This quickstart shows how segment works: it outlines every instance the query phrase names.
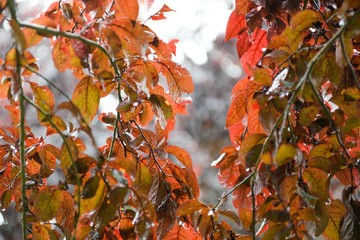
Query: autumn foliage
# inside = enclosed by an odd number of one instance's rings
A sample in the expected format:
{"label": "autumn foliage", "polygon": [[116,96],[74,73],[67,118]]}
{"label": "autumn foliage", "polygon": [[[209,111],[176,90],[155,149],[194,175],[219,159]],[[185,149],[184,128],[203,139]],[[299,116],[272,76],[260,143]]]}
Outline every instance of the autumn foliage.
{"label": "autumn foliage", "polygon": [[[2,210],[13,206],[22,215],[23,239],[183,239],[301,239],[322,236],[328,239],[355,239],[359,234],[360,201],[359,197],[360,119],[359,45],[360,2],[348,0],[296,1],[262,1],[236,0],[226,28],[225,42],[236,37],[236,49],[246,74],[234,87],[226,122],[232,144],[222,150],[220,157],[211,165],[219,169],[219,180],[228,190],[212,205],[204,205],[199,199],[199,188],[190,155],[180,147],[168,145],[169,134],[174,128],[176,115],[185,113],[186,101],[182,96],[195,90],[190,74],[185,68],[172,61],[177,40],[163,41],[138,17],[141,1],[133,0],[79,0],[55,2],[42,14],[30,22],[18,21],[15,0],[0,0],[0,19],[12,28],[14,45],[0,61],[0,96],[7,114],[6,118],[11,124],[0,126],[1,146],[0,194]],[[51,46],[54,65],[60,73],[70,69],[76,82],[71,94],[63,90],[64,82],[49,79],[41,73],[36,58],[29,49],[42,43],[44,39]],[[100,99],[110,95],[116,96],[118,103],[113,107],[116,114],[99,111]],[[165,5],[146,21],[163,20],[172,9]],[[94,119],[98,119],[107,130],[110,137],[100,143],[97,136],[99,131]],[[231,195],[235,211],[224,209],[221,204]],[[36,112],[37,126],[26,124],[31,111]],[[55,178],[58,184],[50,184]],[[63,100],[56,99],[59,94]]]}

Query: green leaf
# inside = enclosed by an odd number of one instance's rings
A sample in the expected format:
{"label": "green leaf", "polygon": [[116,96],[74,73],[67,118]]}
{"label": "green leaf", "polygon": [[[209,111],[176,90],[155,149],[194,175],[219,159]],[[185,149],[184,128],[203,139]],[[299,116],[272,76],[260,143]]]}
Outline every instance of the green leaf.
{"label": "green leaf", "polygon": [[325,203],[326,202],[319,200],[315,206],[314,211],[316,219],[315,228],[315,236],[320,236],[324,231],[327,227],[329,222],[329,214],[328,209],[325,204]]}
{"label": "green leaf", "polygon": [[328,144],[320,144],[318,145],[317,145],[311,149],[309,156],[310,159],[313,158],[319,157],[330,158],[333,154],[331,150],[332,150],[332,145]]}
{"label": "green leaf", "polygon": [[82,198],[91,198],[95,195],[97,190],[99,186],[99,176],[97,175],[94,176],[89,178],[86,182],[82,190]]}
{"label": "green leaf", "polygon": [[264,86],[270,87],[272,84],[273,78],[268,69],[264,68],[258,68],[254,70],[254,82],[259,85]]}
{"label": "green leaf", "polygon": [[12,196],[11,191],[9,190],[5,190],[2,195],[1,198],[1,209],[4,210],[8,208],[11,202]]}
{"label": "green leaf", "polygon": [[98,220],[100,227],[101,228],[107,225],[114,217],[117,210],[117,204],[119,203],[112,203],[110,199],[109,198],[105,198],[99,210],[98,219]]}
{"label": "green leaf", "polygon": [[79,110],[85,120],[88,124],[90,124],[97,112],[100,100],[100,94],[99,90],[93,83],[92,78],[88,77],[85,77],[78,83],[74,91],[72,98],[72,100]]}
{"label": "green leaf", "polygon": [[299,123],[303,126],[308,127],[314,120],[316,116],[319,112],[320,107],[316,105],[313,105],[306,107],[301,110],[299,117]]}
{"label": "green leaf", "polygon": [[166,120],[167,120],[173,116],[173,110],[170,103],[163,97],[158,95],[151,95],[149,99],[149,100],[152,104],[156,115],[159,119],[161,126],[161,127],[165,128],[166,124]]}
{"label": "green leaf", "polygon": [[100,178],[99,181],[98,186],[94,195],[90,198],[84,198],[80,199],[80,215],[85,214],[83,213],[88,213],[91,211],[98,210],[102,203],[106,193],[106,184],[102,178]]}
{"label": "green leaf", "polygon": [[262,144],[257,144],[259,145],[256,145],[252,148],[248,152],[246,156],[245,163],[246,161],[246,167],[248,168],[252,167],[256,164],[260,157],[261,151],[261,150],[263,146]]}
{"label": "green leaf", "polygon": [[62,197],[61,190],[48,188],[46,188],[36,193],[32,193],[35,195],[33,196],[32,196],[34,203],[31,209],[32,213],[36,216],[39,221],[43,221],[44,222],[48,221],[57,216],[61,206],[61,201],[59,201]]}
{"label": "green leaf", "polygon": [[276,158],[275,160],[278,166],[280,166],[285,164],[293,160],[294,159],[297,152],[297,151],[296,147],[291,144],[281,144],[277,152]]}
{"label": "green leaf", "polygon": [[73,163],[72,161],[76,161],[77,159],[78,153],[78,149],[76,145],[72,139],[71,138],[67,138],[66,142],[68,143],[66,145],[65,141],[62,145],[60,152],[59,161],[60,159],[60,165],[63,170],[67,170]]}
{"label": "green leaf", "polygon": [[353,131],[351,130],[357,131],[357,130],[360,126],[360,119],[357,117],[353,117],[346,119],[345,124],[346,125],[341,127],[343,133],[347,133]]}
{"label": "green leaf", "polygon": [[314,196],[318,197],[326,201],[329,197],[329,193],[330,181],[327,173],[324,171],[318,168],[306,168],[303,172],[303,178],[307,184],[309,189],[309,193]]}
{"label": "green leaf", "polygon": [[191,199],[183,203],[177,208],[176,213],[177,216],[182,216],[191,214],[202,209],[207,208],[207,206],[200,202],[196,199]]}
{"label": "green leaf", "polygon": [[262,238],[263,239],[275,239],[279,240],[286,239],[286,237],[290,234],[290,230],[291,229],[287,228],[285,224],[277,224],[269,226],[268,230],[265,232]]}
{"label": "green leaf", "polygon": [[334,202],[333,200],[329,206],[327,206],[329,214],[329,222],[323,234],[327,239],[341,239],[341,224],[344,217],[347,211],[345,207],[341,201],[339,200],[335,200]]}
{"label": "green leaf", "polygon": [[[40,86],[36,83],[30,82],[30,86],[33,92],[34,96],[34,102],[41,110],[47,114],[52,114],[54,110],[55,101],[54,96],[52,92],[48,87],[44,86]],[[40,122],[44,121],[46,118],[39,110],[38,112],[38,118]]]}
{"label": "green leaf", "polygon": [[150,171],[146,165],[144,163],[140,162],[140,164],[138,164],[136,172],[135,179],[133,183],[135,188],[142,192],[143,194],[147,195],[149,192],[151,188],[153,179]]}

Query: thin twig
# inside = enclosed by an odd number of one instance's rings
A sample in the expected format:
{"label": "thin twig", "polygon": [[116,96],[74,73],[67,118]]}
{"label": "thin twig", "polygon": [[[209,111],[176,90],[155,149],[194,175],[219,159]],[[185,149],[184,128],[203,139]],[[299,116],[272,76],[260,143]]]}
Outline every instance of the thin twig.
{"label": "thin twig", "polygon": [[343,36],[344,35],[340,36],[340,42],[342,53],[350,69],[351,73],[356,85],[360,91],[360,85],[359,78],[354,67],[351,62],[345,50],[345,45],[343,37]]}
{"label": "thin twig", "polygon": [[25,100],[37,110],[41,113],[46,117],[50,124],[59,134],[62,139],[67,151],[69,155],[70,160],[72,164],[72,169],[73,169],[76,181],[77,188],[77,192],[78,204],[77,202],[78,210],[78,214],[75,214],[75,215],[74,224],[75,222],[73,239],[75,239],[76,234],[76,230],[78,225],[80,214],[79,216],[80,212],[81,204],[80,206],[81,194],[81,180],[78,174],[78,170],[76,165],[75,160],[72,155],[72,152],[65,135],[62,132],[52,120],[48,113],[45,112],[32,101],[26,97],[24,95],[24,100]]}
{"label": "thin twig", "polygon": [[[26,114],[24,102],[24,91],[22,86],[21,71],[21,58],[19,50],[17,45],[16,50],[16,79],[17,83],[16,83],[19,87],[19,97],[20,119],[19,128],[20,128],[19,151],[20,151],[21,175],[21,190],[22,212],[22,236],[24,240],[28,239],[27,238],[27,213],[28,207],[26,195],[26,167],[25,144],[25,140],[26,136],[25,127],[25,114]],[[16,4],[14,0],[8,0],[7,4],[9,8],[12,20],[18,24],[18,20],[16,14]]]}
{"label": "thin twig", "polygon": [[40,33],[47,34],[52,34],[55,36],[61,36],[66,38],[78,40],[84,43],[89,46],[93,46],[97,48],[105,54],[109,60],[111,64],[114,69],[116,77],[120,77],[121,76],[121,72],[119,70],[117,65],[113,59],[108,51],[102,46],[98,43],[94,41],[87,38],[83,37],[79,34],[67,32],[58,31],[57,29],[37,24],[24,22],[19,22],[19,26],[33,29]]}
{"label": "thin twig", "polygon": [[[32,72],[43,79],[44,80],[55,89],[62,95],[63,95],[72,106],[73,107],[77,108],[75,104],[67,94],[49,79],[37,71],[33,68],[27,65],[25,68]],[[97,146],[95,138],[88,123],[85,120],[83,116],[80,111],[76,114],[78,114],[81,120],[80,124],[83,122],[88,130],[87,133],[89,136],[91,140],[92,144],[95,149],[97,149]]]}
{"label": "thin twig", "polygon": [[315,86],[314,85],[311,81],[311,80],[306,81],[308,82],[310,86],[318,101],[322,107],[329,121],[332,128],[334,129],[337,140],[340,145],[345,152],[348,157],[352,157],[351,156],[341,138],[341,134],[335,123],[332,118],[331,114],[329,110],[324,103],[324,100],[316,90]]}

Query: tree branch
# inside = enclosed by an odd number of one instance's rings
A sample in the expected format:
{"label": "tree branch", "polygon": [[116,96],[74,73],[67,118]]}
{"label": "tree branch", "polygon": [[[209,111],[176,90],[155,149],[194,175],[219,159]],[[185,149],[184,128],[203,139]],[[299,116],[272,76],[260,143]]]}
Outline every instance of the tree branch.
{"label": "tree branch", "polygon": [[57,124],[53,123],[49,114],[44,111],[39,107],[32,101],[26,97],[24,95],[24,100],[25,100],[37,110],[43,114],[49,122],[52,127],[58,132],[64,143],[67,151],[69,155],[70,160],[72,164],[72,169],[73,169],[76,181],[77,191],[77,195],[78,201],[77,205],[78,209],[78,214],[75,214],[74,221],[75,224],[74,229],[74,233],[72,238],[75,239],[77,226],[78,226],[80,216],[79,216],[81,205],[80,201],[81,199],[81,180],[78,174],[78,170],[76,165],[75,160],[72,155],[71,149],[67,141],[66,137],[62,132],[56,125]]}

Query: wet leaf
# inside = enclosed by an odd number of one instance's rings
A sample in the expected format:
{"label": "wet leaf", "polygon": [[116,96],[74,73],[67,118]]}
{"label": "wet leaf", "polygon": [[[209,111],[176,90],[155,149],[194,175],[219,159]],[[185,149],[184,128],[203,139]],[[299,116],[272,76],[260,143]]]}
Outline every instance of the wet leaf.
{"label": "wet leaf", "polygon": [[176,210],[177,204],[170,198],[168,198],[157,210],[157,216],[158,226],[156,230],[157,238],[161,239],[171,230],[175,223],[176,217]]}

